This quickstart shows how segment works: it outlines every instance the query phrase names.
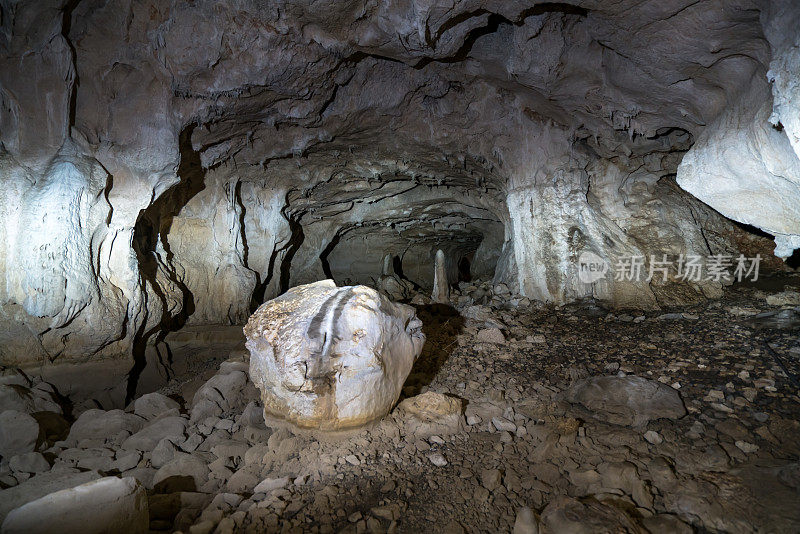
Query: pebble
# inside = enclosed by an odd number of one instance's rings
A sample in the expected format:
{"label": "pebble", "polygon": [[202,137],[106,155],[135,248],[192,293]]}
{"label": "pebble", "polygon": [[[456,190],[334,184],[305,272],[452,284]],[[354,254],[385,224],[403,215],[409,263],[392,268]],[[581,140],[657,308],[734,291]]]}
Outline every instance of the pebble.
{"label": "pebble", "polygon": [[650,443],[655,445],[659,445],[663,442],[663,438],[659,433],[652,430],[649,430],[644,433],[644,438]]}
{"label": "pebble", "polygon": [[444,456],[441,453],[435,452],[428,455],[429,461],[434,465],[438,467],[443,467],[449,464]]}

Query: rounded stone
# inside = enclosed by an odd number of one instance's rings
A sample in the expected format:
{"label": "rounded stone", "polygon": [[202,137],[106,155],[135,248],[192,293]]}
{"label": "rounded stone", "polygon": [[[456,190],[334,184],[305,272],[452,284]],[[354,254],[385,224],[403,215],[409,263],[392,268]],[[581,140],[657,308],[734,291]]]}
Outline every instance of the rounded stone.
{"label": "rounded stone", "polygon": [[244,330],[251,355],[250,372],[252,380],[261,391],[266,417],[283,419],[300,427],[334,430],[356,427],[385,415],[398,400],[403,384],[422,348],[425,338],[413,307],[393,302],[373,289],[363,286],[336,287],[333,281],[326,280],[293,288],[283,295],[262,305],[252,316]]}

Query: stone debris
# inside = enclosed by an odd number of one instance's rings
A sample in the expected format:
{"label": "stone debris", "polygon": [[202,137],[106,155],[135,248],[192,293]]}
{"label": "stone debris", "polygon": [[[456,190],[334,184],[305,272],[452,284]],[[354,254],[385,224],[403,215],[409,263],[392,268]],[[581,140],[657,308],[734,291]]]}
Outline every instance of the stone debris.
{"label": "stone debris", "polygon": [[[372,532],[592,532],[791,531],[800,521],[800,472],[794,460],[800,452],[799,400],[784,369],[766,351],[743,316],[727,326],[719,317],[733,317],[724,306],[698,305],[690,310],[697,320],[671,322],[668,330],[655,312],[639,322],[620,322],[586,304],[560,308],[542,307],[526,310],[472,304],[464,309],[480,319],[451,315],[429,316],[419,309],[431,332],[397,406],[388,415],[370,425],[337,434],[310,432],[263,419],[259,393],[247,376],[247,356],[234,356],[181,398],[172,389],[140,397],[125,410],[84,409],[59,440],[27,440],[24,451],[0,460],[0,519],[44,497],[110,475],[117,481],[135,479],[146,495],[150,532],[247,532],[251,531]],[[785,369],[797,374],[800,365],[790,356],[797,343],[792,333],[772,326],[769,345],[784,358]],[[478,344],[479,333],[488,322],[502,326],[507,341],[502,345]],[[732,305],[753,308],[753,299],[740,296]],[[73,513],[93,514],[91,504],[79,505]],[[533,334],[545,337],[545,344],[529,339]],[[212,408],[200,417],[196,406]],[[667,385],[680,381],[680,392]],[[509,358],[494,357],[507,349]]]}

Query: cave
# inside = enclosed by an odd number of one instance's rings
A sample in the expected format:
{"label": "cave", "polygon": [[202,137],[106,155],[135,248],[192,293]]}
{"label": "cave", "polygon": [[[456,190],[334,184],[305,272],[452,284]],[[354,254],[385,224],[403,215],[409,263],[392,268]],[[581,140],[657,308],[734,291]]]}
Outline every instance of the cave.
{"label": "cave", "polygon": [[399,2],[206,0],[0,0],[0,528],[2,532],[440,532],[447,533],[676,532],[791,532],[800,530],[800,7],[796,0],[624,0]]}

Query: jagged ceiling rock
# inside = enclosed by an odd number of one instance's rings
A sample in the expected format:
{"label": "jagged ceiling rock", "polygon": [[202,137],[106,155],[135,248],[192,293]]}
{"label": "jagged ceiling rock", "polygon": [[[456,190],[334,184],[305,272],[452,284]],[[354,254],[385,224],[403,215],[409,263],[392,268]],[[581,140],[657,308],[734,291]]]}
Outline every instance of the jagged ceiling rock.
{"label": "jagged ceiling rock", "polygon": [[[723,214],[776,234],[782,255],[798,245],[796,155],[798,143],[797,4],[789,0],[579,0],[562,3],[472,0],[450,2],[309,2],[100,0],[0,0],[0,214],[9,222],[0,229],[4,284],[0,284],[3,358],[12,361],[136,354],[165,331],[190,323],[240,322],[255,306],[294,285],[330,277],[368,282],[380,276],[385,255],[400,256],[403,272],[419,285],[431,283],[433,252],[442,248],[452,277],[459,257],[471,257],[475,270],[532,297],[558,302],[588,296],[652,306],[674,301],[669,284],[610,282],[586,285],[577,280],[572,257],[586,249],[613,263],[623,254],[736,252],[731,224],[674,188],[672,178]],[[45,245],[69,252],[44,258],[24,236],[42,231],[41,206],[52,206],[71,198]],[[684,298],[718,294],[719,286],[705,281],[680,291]],[[67,279],[65,288],[36,293],[36,272],[40,280]],[[65,182],[53,183],[53,167],[68,165]],[[730,159],[725,151],[745,144],[749,151]],[[752,191],[763,201],[755,214]]]}

